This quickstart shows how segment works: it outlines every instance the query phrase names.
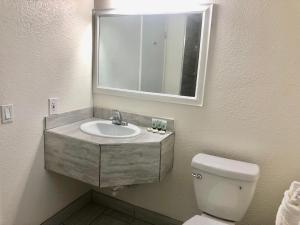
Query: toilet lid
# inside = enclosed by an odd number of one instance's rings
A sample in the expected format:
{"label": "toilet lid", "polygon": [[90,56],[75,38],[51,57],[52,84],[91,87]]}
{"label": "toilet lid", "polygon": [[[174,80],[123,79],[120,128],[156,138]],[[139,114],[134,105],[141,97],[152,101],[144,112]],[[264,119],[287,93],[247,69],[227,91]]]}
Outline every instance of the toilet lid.
{"label": "toilet lid", "polygon": [[202,215],[197,215],[193,217],[186,221],[183,225],[235,225],[234,223],[226,221],[221,220],[204,214]]}

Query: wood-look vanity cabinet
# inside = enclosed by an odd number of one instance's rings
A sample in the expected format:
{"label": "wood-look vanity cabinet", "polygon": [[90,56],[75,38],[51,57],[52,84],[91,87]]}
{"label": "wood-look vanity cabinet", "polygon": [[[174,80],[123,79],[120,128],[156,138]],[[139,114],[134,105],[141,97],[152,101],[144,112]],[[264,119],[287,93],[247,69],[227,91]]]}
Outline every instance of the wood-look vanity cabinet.
{"label": "wood-look vanity cabinet", "polygon": [[99,144],[88,141],[81,140],[56,133],[46,129],[45,134],[45,167],[46,169],[81,181],[99,187],[110,187],[122,185],[128,185],[148,183],[160,182],[171,169],[173,165],[174,133],[168,134],[158,142],[107,144]]}

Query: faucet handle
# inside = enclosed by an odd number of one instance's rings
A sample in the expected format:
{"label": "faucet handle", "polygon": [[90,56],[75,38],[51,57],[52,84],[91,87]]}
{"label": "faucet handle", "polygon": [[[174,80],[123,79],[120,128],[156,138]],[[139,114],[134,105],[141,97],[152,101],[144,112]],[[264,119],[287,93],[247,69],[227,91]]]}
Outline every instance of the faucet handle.
{"label": "faucet handle", "polygon": [[128,126],[128,122],[126,121],[122,121],[121,124],[123,126]]}
{"label": "faucet handle", "polygon": [[118,125],[122,125],[122,116],[120,111],[116,110],[112,110],[112,123]]}
{"label": "faucet handle", "polygon": [[121,113],[117,110],[112,110],[112,115],[113,119],[115,117],[120,117]]}

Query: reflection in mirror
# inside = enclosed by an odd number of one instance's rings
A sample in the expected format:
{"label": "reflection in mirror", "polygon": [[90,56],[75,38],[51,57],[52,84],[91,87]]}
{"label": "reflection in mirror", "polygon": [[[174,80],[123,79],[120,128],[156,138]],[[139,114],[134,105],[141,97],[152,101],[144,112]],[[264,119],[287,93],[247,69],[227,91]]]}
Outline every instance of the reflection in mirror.
{"label": "reflection in mirror", "polygon": [[188,14],[171,14],[141,15],[100,16],[99,23],[99,31],[98,83],[101,87],[113,88],[156,93],[194,97],[196,93],[199,59],[199,54],[201,35],[202,13],[192,13]]}

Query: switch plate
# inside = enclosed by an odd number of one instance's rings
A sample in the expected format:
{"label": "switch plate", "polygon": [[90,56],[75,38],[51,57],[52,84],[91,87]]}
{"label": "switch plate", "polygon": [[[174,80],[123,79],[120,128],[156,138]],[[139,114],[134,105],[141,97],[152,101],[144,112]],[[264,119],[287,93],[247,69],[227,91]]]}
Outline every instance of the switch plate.
{"label": "switch plate", "polygon": [[9,104],[7,105],[1,105],[1,120],[2,124],[10,123],[13,122],[13,104]]}
{"label": "switch plate", "polygon": [[49,115],[58,114],[58,98],[49,98],[48,101],[48,111]]}

